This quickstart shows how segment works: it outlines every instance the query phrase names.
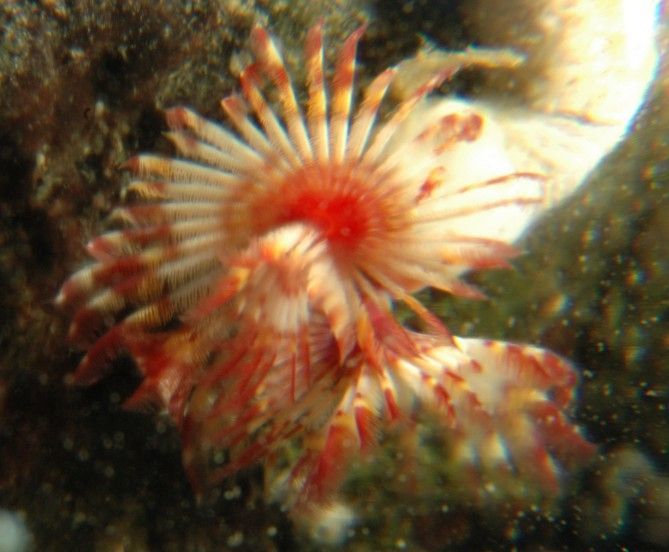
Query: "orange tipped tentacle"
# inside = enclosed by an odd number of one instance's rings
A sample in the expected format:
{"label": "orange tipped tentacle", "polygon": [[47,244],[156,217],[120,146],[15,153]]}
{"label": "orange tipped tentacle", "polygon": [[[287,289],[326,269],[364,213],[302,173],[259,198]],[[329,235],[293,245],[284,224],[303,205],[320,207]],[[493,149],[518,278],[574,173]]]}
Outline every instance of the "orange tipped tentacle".
{"label": "orange tipped tentacle", "polygon": [[234,372],[233,383],[229,386],[226,393],[220,394],[214,403],[208,415],[209,419],[216,419],[225,414],[234,415],[238,412],[243,412],[246,404],[250,404],[257,390],[274,364],[276,357],[276,351],[269,348],[256,347],[234,366]]}
{"label": "orange tipped tentacle", "polygon": [[353,411],[360,448],[363,452],[369,451],[374,444],[376,444],[378,429],[378,419],[376,415],[370,407],[367,401],[361,396],[356,396],[354,403]]}
{"label": "orange tipped tentacle", "polygon": [[161,244],[165,247],[195,239],[204,236],[211,236],[221,231],[220,224],[216,219],[196,219],[170,223],[159,223],[153,226],[143,226],[108,232],[99,236],[88,243],[86,247],[89,254],[101,264],[108,264],[119,258],[139,255],[142,251]]}
{"label": "orange tipped tentacle", "polygon": [[[73,302],[75,293],[81,299],[88,296],[86,303],[75,317],[69,336],[75,341],[86,341],[80,331],[96,332],[96,325],[82,320],[89,318],[87,313],[98,312],[100,322],[113,317],[130,304],[137,309],[125,318],[128,323],[141,323],[145,325],[155,325],[163,323],[181,306],[206,290],[207,284],[200,280],[218,268],[218,262],[212,251],[212,243],[217,243],[217,236],[197,236],[172,246],[154,245],[139,253],[102,262],[75,275],[71,281],[74,291],[70,292],[68,300]],[[140,305],[156,301],[147,311]]]}
{"label": "orange tipped tentacle", "polygon": [[385,370],[376,375],[379,380],[379,383],[383,397],[384,411],[391,422],[399,419],[401,415],[401,410],[400,410],[397,386],[393,380],[389,371]]}
{"label": "orange tipped tentacle", "polygon": [[93,239],[86,245],[87,252],[96,260],[102,262],[110,262],[115,258],[136,253],[150,244],[167,240],[173,235],[175,239],[180,239],[197,234],[201,227],[199,223],[195,231],[186,235],[176,232],[172,225],[166,224],[162,224],[151,227],[130,228],[108,232]]}
{"label": "orange tipped tentacle", "polygon": [[67,309],[82,302],[93,286],[92,277],[93,272],[89,266],[80,270],[69,277],[62,285],[55,300],[56,305],[62,308]]}
{"label": "orange tipped tentacle", "polygon": [[412,356],[417,353],[413,340],[411,339],[407,330],[397,322],[395,318],[387,308],[378,304],[367,295],[363,300],[363,304],[367,312],[369,322],[373,337],[374,342],[380,345],[385,354],[391,354],[399,357]]}
{"label": "orange tipped tentacle", "polygon": [[429,210],[426,209],[422,214],[420,219],[416,221],[416,224],[430,224],[436,221],[467,217],[471,215],[488,211],[503,207],[516,206],[535,206],[543,200],[535,195],[527,194],[527,195],[498,199],[490,199],[477,205],[470,205],[462,206],[458,205],[450,206],[443,202],[438,206],[432,204]]}
{"label": "orange tipped tentacle", "polygon": [[108,263],[118,258],[140,254],[142,250],[162,244],[166,247],[188,241],[203,236],[213,236],[221,231],[220,222],[213,218],[207,219],[195,218],[191,220],[187,220],[171,223],[160,223],[153,226],[144,226],[115,231],[104,234],[93,240],[87,245],[87,251],[101,263]]}
{"label": "orange tipped tentacle", "polygon": [[455,187],[441,185],[420,205],[421,215],[437,210],[442,210],[444,205],[450,204],[454,207],[458,206],[462,207],[481,203],[485,200],[489,202],[493,199],[500,201],[507,201],[510,206],[517,199],[519,205],[530,205],[539,204],[544,201],[545,192],[543,185],[546,179],[544,175],[526,172],[513,172],[473,183],[469,183]]}
{"label": "orange tipped tentacle", "polygon": [[278,89],[284,117],[290,136],[303,161],[307,162],[313,160],[313,154],[305,126],[303,116],[297,102],[291,80],[279,51],[266,30],[261,27],[255,27],[251,33],[251,44],[257,58]]}
{"label": "orange tipped tentacle", "polygon": [[366,27],[362,26],[352,33],[346,40],[339,53],[335,68],[332,85],[331,117],[330,121],[331,125],[332,158],[333,162],[339,164],[343,162],[346,152],[353,91],[353,83],[355,71],[355,62],[357,45]]}
{"label": "orange tipped tentacle", "polygon": [[374,138],[370,146],[365,153],[362,160],[364,164],[379,163],[383,157],[383,152],[387,144],[393,136],[403,121],[407,118],[418,102],[452,75],[452,71],[444,71],[435,75],[419,88],[406,100],[399,105],[388,122],[383,125]]}
{"label": "orange tipped tentacle", "polygon": [[166,120],[169,127],[173,130],[188,130],[197,138],[221,151],[226,153],[243,162],[245,166],[261,167],[264,162],[263,156],[255,149],[246,144],[232,133],[221,126],[200,116],[193,111],[184,107],[178,107],[166,110]]}
{"label": "orange tipped tentacle", "polygon": [[62,302],[69,305],[79,303],[97,290],[113,285],[139,272],[146,270],[146,260],[141,258],[140,253],[101,263],[97,263],[81,269],[70,277],[61,291]]}
{"label": "orange tipped tentacle", "polygon": [[447,425],[452,428],[456,427],[458,420],[456,412],[456,408],[453,403],[450,395],[445,386],[439,383],[438,379],[428,374],[424,373],[422,375],[423,382],[432,394],[432,398],[437,408],[437,410],[443,412]]}
{"label": "orange tipped tentacle", "polygon": [[138,366],[144,377],[142,384],[124,404],[124,408],[137,410],[151,407],[156,408],[165,407],[177,426],[181,426],[185,410],[185,404],[195,382],[196,373],[200,366],[197,357],[198,343],[202,338],[194,335],[188,329],[168,335],[164,333],[148,334],[133,332],[126,332],[126,346],[137,362]]}
{"label": "orange tipped tentacle", "polygon": [[307,117],[312,141],[314,148],[316,160],[322,163],[329,161],[329,138],[327,114],[327,100],[324,82],[323,53],[323,24],[319,23],[311,28],[308,32],[305,44],[305,57],[309,91]]}
{"label": "orange tipped tentacle", "polygon": [[564,413],[553,403],[549,401],[541,401],[529,407],[528,412],[537,422],[543,441],[549,450],[557,455],[561,461],[569,465],[576,465],[592,457],[596,450],[596,446],[585,440],[583,436],[573,424],[569,422]]}
{"label": "orange tipped tentacle", "polygon": [[311,503],[322,503],[330,497],[332,492],[339,484],[352,455],[358,448],[357,428],[349,415],[339,410],[335,415],[332,422],[327,431],[327,435],[320,451],[313,455],[308,476],[304,484],[304,494],[301,498],[301,503],[305,505]]}
{"label": "orange tipped tentacle", "polygon": [[244,95],[254,111],[258,120],[265,131],[268,139],[274,147],[288,163],[290,168],[294,169],[299,167],[302,162],[293,144],[273,111],[258,88],[257,84],[258,74],[260,68],[258,64],[251,64],[244,69],[240,76],[240,81]]}
{"label": "orange tipped tentacle", "polygon": [[383,394],[380,379],[377,373],[363,366],[356,382],[355,392],[348,411],[355,422],[359,443],[359,448],[364,452],[369,452],[377,440],[380,427],[380,415],[385,407]]}
{"label": "orange tipped tentacle", "polygon": [[247,176],[252,175],[261,181],[266,180],[271,181],[271,176],[277,171],[272,167],[267,167],[267,175],[258,170],[264,163],[257,165],[251,165],[245,160],[234,155],[220,150],[196,139],[187,133],[179,131],[171,131],[164,133],[166,138],[170,140],[175,147],[178,153],[183,156],[210,167],[218,169],[226,174],[235,175],[243,175]]}
{"label": "orange tipped tentacle", "polygon": [[[290,164],[284,157],[276,144],[272,144],[270,140],[252,123],[247,114],[247,108],[244,102],[239,96],[231,95],[221,100],[221,106],[234,125],[245,139],[251,147],[262,153],[267,164],[273,164],[280,168],[285,170],[290,168]],[[259,118],[262,126],[267,121]],[[267,133],[267,128],[264,127]]]}
{"label": "orange tipped tentacle", "polygon": [[80,362],[74,374],[74,382],[81,385],[89,385],[96,382],[106,374],[110,367],[110,362],[126,349],[125,329],[121,325],[117,325],[98,338],[96,342],[89,348],[87,353]]}
{"label": "orange tipped tentacle", "polygon": [[509,259],[516,257],[519,253],[517,249],[504,242],[490,239],[465,236],[459,237],[453,236],[447,238],[439,252],[440,259],[447,264],[475,269],[510,268]]}
{"label": "orange tipped tentacle", "polygon": [[194,321],[205,318],[225,304],[241,290],[248,280],[249,270],[239,268],[232,269],[215,284],[208,294],[204,297],[202,301],[184,315],[184,320],[189,320]]}
{"label": "orange tipped tentacle", "polygon": [[[135,310],[119,323],[129,327],[135,327],[145,329],[158,328],[167,323],[178,313],[182,304],[191,298],[182,298],[185,292],[181,291],[163,296],[148,304]],[[193,287],[190,282],[187,287]]]}
{"label": "orange tipped tentacle", "polygon": [[217,358],[215,363],[203,375],[198,385],[199,390],[206,395],[217,385],[224,383],[231,374],[233,374],[237,363],[241,362],[244,358],[254,346],[258,335],[257,329],[245,327],[239,332],[239,338],[228,344],[223,358]]}
{"label": "orange tipped tentacle", "polygon": [[368,139],[375,122],[379,107],[385,95],[390,84],[396,73],[396,69],[387,69],[375,78],[365,91],[364,99],[356,113],[355,119],[352,125],[346,153],[346,158],[351,161],[357,161],[361,156],[367,144]]}
{"label": "orange tipped tentacle", "polygon": [[312,379],[312,372],[311,349],[309,337],[309,329],[307,325],[303,325],[299,330],[298,341],[298,357],[303,369],[303,384],[306,390],[311,387]]}
{"label": "orange tipped tentacle", "polygon": [[139,177],[156,177],[175,182],[193,182],[224,186],[240,182],[241,177],[190,161],[172,159],[150,154],[143,154],[132,158],[126,162],[126,167]]}
{"label": "orange tipped tentacle", "polygon": [[168,223],[199,219],[207,219],[212,220],[219,218],[221,210],[220,206],[206,201],[191,201],[189,202],[174,202],[158,204],[140,204],[114,209],[110,216],[110,220],[140,227],[146,227]]}

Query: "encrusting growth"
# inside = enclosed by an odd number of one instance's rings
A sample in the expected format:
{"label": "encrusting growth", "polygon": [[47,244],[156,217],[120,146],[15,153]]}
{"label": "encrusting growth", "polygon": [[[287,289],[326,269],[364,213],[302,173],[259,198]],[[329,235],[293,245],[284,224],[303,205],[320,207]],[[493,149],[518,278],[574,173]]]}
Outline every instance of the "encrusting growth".
{"label": "encrusting growth", "polygon": [[[292,442],[303,451],[280,482],[284,503],[295,508],[325,501],[344,475],[345,461],[357,451],[372,446],[381,423],[413,416],[418,406],[441,412],[445,428],[469,458],[485,469],[509,465],[552,489],[557,483],[557,461],[565,455],[586,456],[592,449],[565,417],[577,378],[569,364],[549,352],[530,346],[456,337],[412,294],[428,286],[467,298],[482,294],[457,277],[466,270],[505,267],[517,251],[508,243],[518,233],[513,216],[542,200],[542,176],[517,171],[499,151],[493,126],[484,115],[455,100],[428,105],[425,97],[458,69],[439,72],[399,103],[386,122],[376,123],[379,108],[396,70],[386,69],[368,85],[354,113],[353,94],[356,46],[364,30],[354,31],[341,48],[328,94],[324,79],[322,25],[310,29],[306,41],[307,103],[304,115],[279,52],[264,28],[255,28],[250,35],[256,61],[240,74],[242,96],[228,96],[221,103],[235,133],[181,106],[167,111],[168,135],[180,156],[176,160],[142,153],[125,164],[135,177],[124,194],[136,201],[112,213],[122,227],[92,240],[86,247],[95,262],[74,274],[64,285],[56,302],[75,311],[69,339],[88,349],[74,377],[87,385],[102,377],[117,353],[129,352],[144,377],[142,383],[126,404],[136,409],[150,404],[165,408],[182,433],[184,466],[196,490],[257,462],[271,463],[281,448]],[[396,302],[404,303],[423,322],[421,332],[400,325],[392,310]],[[275,87],[281,114],[274,113],[262,92],[265,82]]]}

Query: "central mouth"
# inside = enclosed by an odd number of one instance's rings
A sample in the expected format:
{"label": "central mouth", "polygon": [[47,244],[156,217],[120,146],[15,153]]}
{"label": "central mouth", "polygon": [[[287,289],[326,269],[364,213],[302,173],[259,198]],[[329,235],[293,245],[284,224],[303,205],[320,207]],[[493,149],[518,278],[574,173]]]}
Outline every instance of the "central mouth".
{"label": "central mouth", "polygon": [[352,193],[337,193],[331,194],[324,190],[307,189],[297,190],[284,206],[281,223],[300,222],[309,223],[316,227],[333,247],[338,248],[355,249],[368,234],[370,224],[369,215],[359,196]]}
{"label": "central mouth", "polygon": [[257,214],[256,228],[261,232],[291,223],[305,223],[316,229],[328,243],[333,252],[353,259],[364,250],[363,245],[369,237],[387,227],[387,209],[384,201],[364,179],[343,167],[313,164],[302,168],[288,175],[260,200],[254,210]]}

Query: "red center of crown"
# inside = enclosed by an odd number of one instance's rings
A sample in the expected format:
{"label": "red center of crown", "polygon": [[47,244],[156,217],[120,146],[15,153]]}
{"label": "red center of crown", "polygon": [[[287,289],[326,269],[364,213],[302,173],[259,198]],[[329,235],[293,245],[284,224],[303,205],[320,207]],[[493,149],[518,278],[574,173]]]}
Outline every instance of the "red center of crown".
{"label": "red center of crown", "polygon": [[290,175],[276,190],[276,195],[269,199],[267,210],[260,209],[259,216],[268,215],[272,219],[272,227],[293,222],[303,222],[311,224],[320,230],[330,245],[344,253],[351,253],[369,233],[371,227],[375,225],[379,217],[379,207],[362,184],[348,173],[329,167],[306,167],[301,171]]}
{"label": "red center of crown", "polygon": [[285,217],[284,222],[302,221],[309,222],[321,230],[324,236],[332,245],[350,248],[355,247],[367,234],[368,222],[364,207],[360,203],[359,199],[352,194],[332,195],[323,193],[319,190],[306,189],[297,194],[287,206],[284,212]]}

